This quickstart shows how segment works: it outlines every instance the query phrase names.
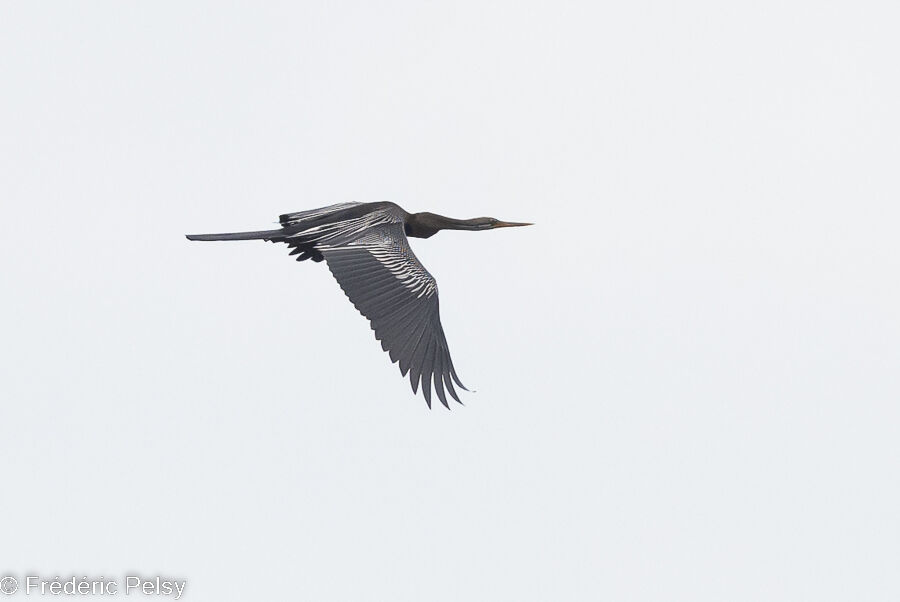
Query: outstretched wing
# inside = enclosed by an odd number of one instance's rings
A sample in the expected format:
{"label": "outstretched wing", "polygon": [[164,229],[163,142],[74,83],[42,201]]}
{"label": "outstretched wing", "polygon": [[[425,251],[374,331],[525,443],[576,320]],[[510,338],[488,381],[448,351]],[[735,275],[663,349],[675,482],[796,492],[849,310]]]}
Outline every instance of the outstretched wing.
{"label": "outstretched wing", "polygon": [[398,362],[402,375],[409,373],[413,391],[417,392],[420,380],[427,404],[431,407],[431,382],[440,401],[448,407],[445,388],[456,401],[460,401],[452,382],[465,389],[455,372],[439,316],[438,290],[435,280],[414,255],[409,245],[402,221],[377,224],[364,229],[351,239],[316,244],[316,249],[323,254],[330,270],[355,307],[369,320],[377,338],[393,362]]}

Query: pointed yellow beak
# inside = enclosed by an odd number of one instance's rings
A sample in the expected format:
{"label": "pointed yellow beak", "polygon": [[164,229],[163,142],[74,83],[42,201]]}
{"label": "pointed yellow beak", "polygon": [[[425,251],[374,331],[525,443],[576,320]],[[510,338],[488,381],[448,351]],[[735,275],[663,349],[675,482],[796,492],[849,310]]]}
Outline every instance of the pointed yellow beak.
{"label": "pointed yellow beak", "polygon": [[529,226],[534,224],[532,223],[507,222],[502,221],[498,221],[497,223],[492,226],[495,228],[510,227]]}

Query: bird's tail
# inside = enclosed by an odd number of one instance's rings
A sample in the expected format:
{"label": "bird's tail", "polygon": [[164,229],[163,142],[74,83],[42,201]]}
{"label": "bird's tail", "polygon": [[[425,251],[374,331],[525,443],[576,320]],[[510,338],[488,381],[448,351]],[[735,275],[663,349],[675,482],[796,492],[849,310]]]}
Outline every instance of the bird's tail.
{"label": "bird's tail", "polygon": [[277,230],[257,231],[232,233],[202,234],[186,235],[187,239],[193,241],[224,241],[247,240],[269,240],[279,238],[285,234],[282,228]]}

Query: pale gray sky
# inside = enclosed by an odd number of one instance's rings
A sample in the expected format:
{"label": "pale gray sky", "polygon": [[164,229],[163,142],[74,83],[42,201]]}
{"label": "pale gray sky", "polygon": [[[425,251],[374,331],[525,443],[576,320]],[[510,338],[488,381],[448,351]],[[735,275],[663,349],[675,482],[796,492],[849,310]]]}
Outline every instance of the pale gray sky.
{"label": "pale gray sky", "polygon": [[[900,159],[897,12],[891,2],[366,3],[4,2],[0,10],[0,253],[4,286],[0,302],[3,489],[0,571],[19,576],[162,574],[188,578],[185,600],[445,601],[472,600],[896,601],[900,595],[900,448],[898,166]],[[536,227],[484,233],[450,232],[412,244],[440,284],[443,324],[461,378],[478,391],[452,410],[426,410],[322,265],[296,264],[282,248],[263,243],[188,243],[183,233],[267,228],[279,214],[349,200],[394,200],[409,210],[537,222]]]}

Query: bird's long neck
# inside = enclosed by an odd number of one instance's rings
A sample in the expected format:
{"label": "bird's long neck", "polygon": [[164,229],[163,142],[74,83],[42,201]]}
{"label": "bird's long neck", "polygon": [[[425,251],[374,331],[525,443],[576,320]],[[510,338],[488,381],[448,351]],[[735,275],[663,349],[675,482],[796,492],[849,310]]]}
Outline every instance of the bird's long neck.
{"label": "bird's long neck", "polygon": [[420,238],[427,238],[441,230],[477,230],[484,229],[484,218],[464,219],[455,219],[432,213],[426,212],[411,214],[407,217],[405,227],[408,236]]}

